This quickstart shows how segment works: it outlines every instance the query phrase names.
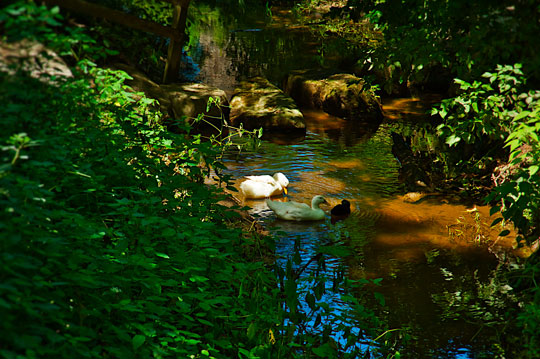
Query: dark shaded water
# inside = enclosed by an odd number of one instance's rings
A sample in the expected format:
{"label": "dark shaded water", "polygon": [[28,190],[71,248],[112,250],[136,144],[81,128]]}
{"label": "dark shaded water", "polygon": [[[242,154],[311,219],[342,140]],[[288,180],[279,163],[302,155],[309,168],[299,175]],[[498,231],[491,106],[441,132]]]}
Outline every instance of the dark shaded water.
{"label": "dark shaded water", "polygon": [[191,64],[184,72],[187,79],[204,82],[219,87],[231,95],[238,81],[253,76],[263,76],[279,86],[285,75],[295,69],[315,68],[323,66],[337,66],[347,52],[346,48],[335,42],[331,45],[313,35],[307,28],[296,25],[286,10],[272,10],[273,17],[267,17],[265,8],[255,8],[247,9],[243,12],[237,12],[232,8],[227,12],[218,7],[199,4],[190,6],[190,11],[200,19],[190,23],[189,31],[192,37],[199,40],[189,44],[189,52]]}
{"label": "dark shaded water", "polygon": [[[243,176],[283,172],[290,180],[288,200],[309,202],[314,195],[322,194],[330,203],[329,209],[343,199],[351,200],[353,212],[346,220],[334,223],[329,220],[312,223],[294,223],[277,220],[263,200],[245,200],[244,204],[249,206],[267,228],[279,227],[277,253],[285,261],[294,251],[295,244],[301,248],[302,265],[311,261],[324,245],[343,246],[352,253],[344,259],[327,255],[327,271],[344,265],[349,278],[382,278],[380,286],[367,287],[360,296],[364,305],[399,333],[407,334],[408,340],[403,353],[412,358],[497,358],[498,346],[497,329],[505,324],[505,309],[514,302],[511,293],[499,280],[497,268],[506,257],[514,255],[511,238],[496,240],[496,234],[489,229],[489,208],[462,204],[451,198],[434,196],[413,204],[405,200],[399,178],[399,165],[391,153],[391,131],[414,133],[418,124],[422,122],[430,100],[398,99],[384,102],[386,119],[376,132],[370,133],[355,125],[318,111],[304,110],[308,130],[306,135],[295,139],[271,137],[256,151],[228,154],[225,160],[229,173],[233,174],[238,186]],[[288,70],[312,67],[320,63],[319,42],[306,30],[297,28],[284,17],[271,24],[262,17],[251,22],[211,23],[209,27],[199,24],[200,42],[192,45],[191,53],[197,65],[193,74],[195,79],[220,87],[231,93],[238,81],[248,76],[263,75],[278,85]],[[340,298],[327,298],[339,310]],[[380,303],[381,297],[374,292],[384,295],[384,306]],[[254,18],[246,15],[243,20]]]}

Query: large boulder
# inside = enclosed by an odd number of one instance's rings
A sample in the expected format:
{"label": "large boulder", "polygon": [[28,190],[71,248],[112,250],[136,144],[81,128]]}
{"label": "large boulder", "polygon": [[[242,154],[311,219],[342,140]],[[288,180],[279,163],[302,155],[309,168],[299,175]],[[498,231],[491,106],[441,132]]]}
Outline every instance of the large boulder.
{"label": "large boulder", "polygon": [[36,78],[43,82],[54,83],[59,79],[73,77],[71,70],[60,56],[40,43],[24,39],[20,41],[11,43],[0,41],[0,71],[12,74],[20,70],[29,74],[31,77]]}
{"label": "large boulder", "polygon": [[[159,85],[151,80],[147,75],[132,67],[124,64],[118,64],[114,66],[128,73],[133,79],[127,81],[128,85],[132,87],[135,91],[142,92],[148,97],[158,100],[162,112],[167,114],[171,117],[166,121],[170,128],[174,130],[176,121],[183,121],[199,130],[203,130],[212,129],[214,125],[219,129],[223,122],[228,122],[229,116],[229,105],[225,91],[213,86],[197,83],[176,83],[164,85]],[[213,104],[208,107],[208,102],[210,98],[219,99],[220,106]],[[205,121],[195,122],[199,114],[203,114]],[[205,122],[208,121],[211,125]]]}
{"label": "large boulder", "polygon": [[[229,117],[230,108],[225,91],[213,86],[199,83],[182,83],[178,84],[161,85],[161,89],[168,98],[170,102],[169,107],[174,118],[179,119],[184,118],[191,126],[199,114],[203,114],[205,120],[219,128],[223,122],[227,122]],[[213,104],[208,104],[210,98],[219,99],[219,105]]]}
{"label": "large boulder", "polygon": [[244,128],[251,130],[263,127],[262,128],[268,131],[297,130],[305,132],[306,125],[302,114],[291,97],[287,96],[284,92],[264,78],[260,77],[256,77],[245,81],[241,82],[234,92],[230,102],[231,109],[230,118],[232,124],[236,126],[242,124]]}
{"label": "large boulder", "polygon": [[365,123],[378,124],[382,121],[383,117],[381,104],[377,97],[368,90],[364,80],[353,75],[343,73],[330,75],[330,76],[320,73],[304,71],[297,71],[290,74],[287,78],[284,85],[284,89],[301,107],[316,108],[335,116],[341,118],[349,120],[357,120]]}

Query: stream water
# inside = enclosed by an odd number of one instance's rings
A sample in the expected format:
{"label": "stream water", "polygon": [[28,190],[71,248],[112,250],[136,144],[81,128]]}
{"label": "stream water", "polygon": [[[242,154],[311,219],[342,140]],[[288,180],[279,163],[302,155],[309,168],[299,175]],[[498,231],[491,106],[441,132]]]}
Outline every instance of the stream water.
{"label": "stream water", "polygon": [[[515,254],[512,239],[500,239],[495,243],[497,233],[489,228],[491,220],[488,207],[462,203],[454,199],[435,196],[415,203],[409,203],[404,199],[399,179],[399,165],[391,153],[391,132],[397,124],[387,119],[372,136],[365,136],[353,141],[342,133],[334,138],[334,121],[330,120],[330,137],[325,131],[321,113],[305,112],[309,124],[307,134],[302,141],[289,143],[265,141],[257,151],[246,151],[226,158],[229,173],[234,174],[237,186],[245,175],[272,174],[279,171],[285,173],[290,181],[288,200],[309,203],[313,195],[322,194],[329,202],[327,210],[347,198],[352,204],[352,214],[345,220],[333,224],[330,218],[320,222],[289,222],[276,219],[263,200],[243,200],[243,204],[250,207],[252,213],[261,216],[259,220],[279,238],[276,253],[285,262],[294,252],[295,246],[299,246],[302,260],[299,267],[311,262],[311,269],[315,270],[317,263],[312,261],[324,246],[345,246],[353,253],[344,259],[328,255],[326,268],[331,278],[335,269],[344,264],[350,278],[383,279],[378,287],[369,287],[374,296],[362,295],[363,304],[375,312],[379,318],[384,318],[391,329],[406,329],[412,337],[406,352],[416,358],[464,358],[493,357],[497,338],[496,329],[504,324],[506,307],[513,302],[505,286],[499,283],[498,267]],[[381,293],[385,299],[385,306],[380,306],[375,293]]]}
{"label": "stream water", "polygon": [[[351,253],[344,258],[326,255],[328,272],[343,266],[350,278],[382,279],[379,286],[367,286],[360,296],[363,305],[387,323],[388,328],[407,333],[406,358],[495,358],[499,342],[496,330],[505,325],[507,305],[512,305],[513,298],[507,287],[500,285],[498,267],[520,254],[512,249],[512,237],[499,239],[489,226],[492,220],[487,207],[437,195],[412,203],[406,199],[399,178],[399,164],[391,152],[392,143],[391,132],[414,132],[418,123],[424,121],[431,99],[395,99],[384,101],[385,119],[375,132],[367,132],[350,123],[318,111],[304,109],[307,126],[307,135],[298,137],[268,137],[257,150],[245,150],[228,154],[225,159],[228,173],[232,174],[238,186],[243,176],[283,172],[290,180],[288,200],[308,203],[314,195],[321,194],[330,202],[325,211],[347,198],[352,204],[353,213],[346,219],[333,224],[329,217],[324,221],[295,223],[277,220],[263,200],[242,200],[278,238],[276,253],[282,264],[294,251],[294,246],[300,246],[301,266],[312,261],[321,246],[343,246]],[[247,23],[232,21],[226,25],[208,20],[208,28],[199,24],[200,41],[192,47],[191,54],[196,65],[193,78],[222,88],[231,93],[238,81],[248,76],[263,75],[277,84],[287,70],[318,65],[318,41],[306,30],[295,29],[284,17],[278,26],[254,15],[242,17]],[[339,298],[333,298],[333,305],[339,306]]]}

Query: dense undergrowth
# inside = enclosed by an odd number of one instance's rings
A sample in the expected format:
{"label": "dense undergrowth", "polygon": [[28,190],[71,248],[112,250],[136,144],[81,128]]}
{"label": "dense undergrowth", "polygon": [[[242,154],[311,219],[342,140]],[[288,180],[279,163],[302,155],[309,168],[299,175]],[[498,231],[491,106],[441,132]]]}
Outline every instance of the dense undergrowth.
{"label": "dense undergrowth", "polygon": [[[74,79],[53,85],[21,74],[13,76],[1,73],[2,103],[9,104],[2,109],[2,166],[1,170],[2,248],[0,257],[2,337],[1,354],[7,358],[24,357],[172,357],[209,354],[219,357],[269,343],[265,334],[274,327],[277,307],[273,278],[261,262],[243,260],[242,251],[246,241],[239,231],[224,225],[232,212],[225,211],[216,203],[224,195],[198,181],[206,169],[199,167],[202,158],[209,164],[217,152],[205,143],[192,142],[189,138],[168,134],[160,126],[147,98],[135,103],[122,84],[126,74],[99,69],[86,62]],[[247,338],[247,328],[258,334]]]}
{"label": "dense undergrowth", "polygon": [[[272,247],[272,239],[249,235],[227,224],[237,216],[217,203],[226,196],[219,188],[205,185],[202,179],[221,165],[218,159],[222,148],[191,133],[175,134],[166,131],[151,99],[134,95],[124,83],[127,73],[102,68],[89,60],[111,52],[82,31],[67,28],[57,8],[49,9],[23,0],[1,10],[2,41],[39,41],[67,57],[72,64],[73,77],[34,76],[16,61],[0,72],[0,144],[0,233],[0,356],[6,358],[124,358],[245,357],[256,358],[325,357],[358,357],[359,353],[378,352],[362,339],[368,333],[373,336],[384,327],[352,296],[344,298],[347,307],[336,312],[321,299],[330,291],[345,292],[359,289],[337,272],[332,279],[308,274],[308,282],[302,283],[293,257],[284,268],[265,264],[261,256]],[[337,331],[346,333],[347,341],[338,344],[333,338]],[[321,255],[318,266],[325,265]]]}

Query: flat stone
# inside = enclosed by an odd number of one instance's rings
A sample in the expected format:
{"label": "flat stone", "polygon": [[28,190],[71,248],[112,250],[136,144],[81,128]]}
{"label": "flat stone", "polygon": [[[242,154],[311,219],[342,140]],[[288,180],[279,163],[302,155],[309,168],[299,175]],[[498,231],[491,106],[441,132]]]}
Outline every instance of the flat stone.
{"label": "flat stone", "polygon": [[249,80],[241,82],[235,91],[230,101],[231,109],[230,117],[231,123],[235,126],[242,124],[245,129],[251,130],[261,128],[269,131],[292,130],[300,130],[305,132],[306,125],[302,114],[293,99],[266,79],[261,77],[257,77]]}

